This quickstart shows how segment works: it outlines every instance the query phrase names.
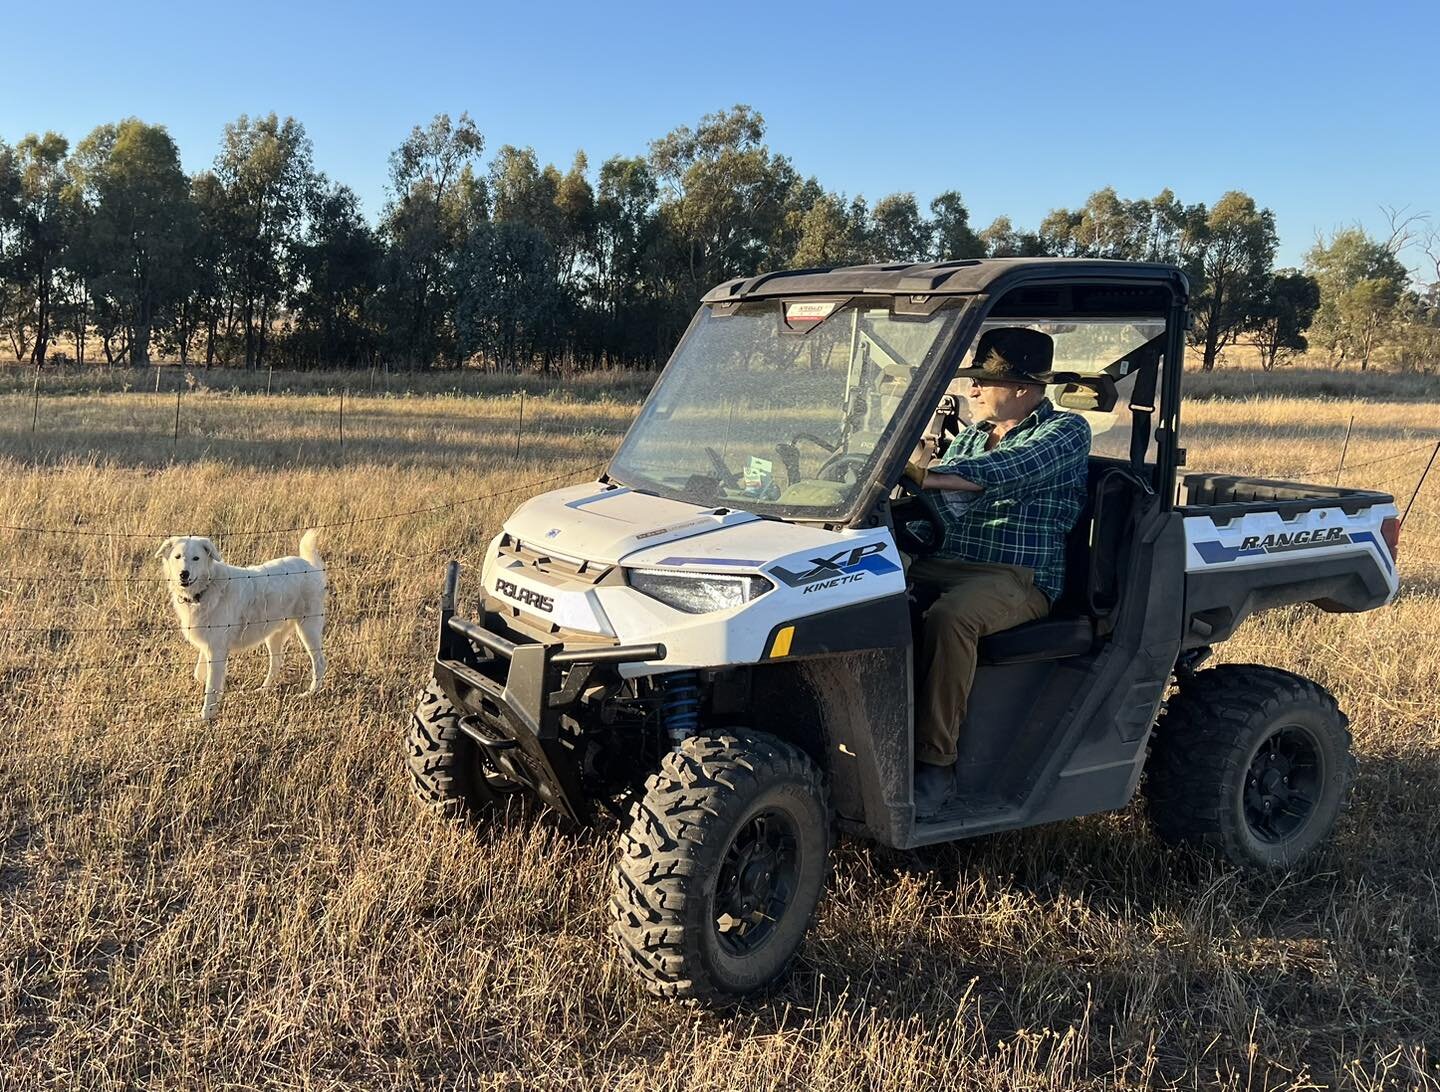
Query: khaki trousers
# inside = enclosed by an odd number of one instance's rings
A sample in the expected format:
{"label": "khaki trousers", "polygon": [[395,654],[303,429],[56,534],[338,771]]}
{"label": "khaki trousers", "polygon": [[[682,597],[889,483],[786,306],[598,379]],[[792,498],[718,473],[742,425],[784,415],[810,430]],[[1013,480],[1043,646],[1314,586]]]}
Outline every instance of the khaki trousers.
{"label": "khaki trousers", "polygon": [[958,736],[967,711],[977,663],[979,638],[1048,615],[1050,607],[1047,597],[1034,586],[1033,571],[1027,567],[919,557],[908,572],[916,584],[944,589],[925,613],[923,639],[917,660],[918,694],[916,706],[916,760],[946,767],[956,762]]}

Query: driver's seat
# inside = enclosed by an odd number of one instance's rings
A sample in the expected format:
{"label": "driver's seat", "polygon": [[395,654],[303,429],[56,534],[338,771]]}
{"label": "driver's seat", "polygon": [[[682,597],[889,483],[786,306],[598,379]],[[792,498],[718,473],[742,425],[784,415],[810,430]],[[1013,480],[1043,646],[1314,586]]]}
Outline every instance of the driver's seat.
{"label": "driver's seat", "polygon": [[1089,654],[1114,627],[1114,615],[1118,608],[1134,522],[1143,497],[1154,495],[1127,465],[1094,458],[1090,462],[1086,505],[1067,539],[1066,585],[1061,597],[1047,617],[981,638],[978,644],[979,663],[1004,664],[1062,659]]}

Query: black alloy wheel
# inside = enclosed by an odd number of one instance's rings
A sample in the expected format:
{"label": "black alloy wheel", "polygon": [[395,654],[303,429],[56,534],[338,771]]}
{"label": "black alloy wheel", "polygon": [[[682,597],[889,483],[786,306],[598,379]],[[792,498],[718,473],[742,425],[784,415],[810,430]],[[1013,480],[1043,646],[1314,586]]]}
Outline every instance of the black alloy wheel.
{"label": "black alloy wheel", "polygon": [[754,816],[739,830],[727,850],[714,896],[715,926],[720,945],[730,956],[745,957],[767,942],[794,899],[799,875],[799,835],[793,816],[772,807]]}
{"label": "black alloy wheel", "polygon": [[1183,678],[1152,733],[1143,789],[1150,821],[1162,841],[1217,853],[1240,866],[1268,870],[1291,869],[1315,852],[1330,834],[1344,806],[1354,770],[1347,720],[1330,694],[1313,681],[1287,671],[1259,665],[1225,664]]}
{"label": "black alloy wheel", "polygon": [[1324,755],[1311,733],[1297,724],[1278,727],[1260,742],[1250,763],[1244,791],[1245,820],[1258,841],[1271,844],[1283,844],[1309,821],[1314,812],[1324,780]]}
{"label": "black alloy wheel", "polygon": [[645,794],[631,806],[629,829],[622,834],[610,902],[613,932],[626,959],[649,992],[665,998],[688,998],[719,1005],[765,990],[782,976],[803,941],[828,875],[831,820],[824,778],[813,760],[796,746],[761,732],[739,732],[691,737],[663,759],[659,769],[647,778]]}

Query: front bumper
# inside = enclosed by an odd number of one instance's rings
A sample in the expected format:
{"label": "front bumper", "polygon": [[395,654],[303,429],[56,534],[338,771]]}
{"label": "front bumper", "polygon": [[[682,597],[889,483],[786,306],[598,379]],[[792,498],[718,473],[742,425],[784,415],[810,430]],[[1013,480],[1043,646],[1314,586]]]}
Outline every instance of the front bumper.
{"label": "front bumper", "polygon": [[578,822],[590,818],[589,802],[582,791],[580,766],[572,735],[561,731],[561,718],[574,711],[596,673],[622,663],[663,660],[667,654],[663,644],[566,647],[562,639],[542,640],[514,629],[497,613],[484,610],[479,624],[454,616],[460,564],[449,562],[442,594],[435,678],[462,715],[458,726],[475,742],[494,769],[509,780]]}

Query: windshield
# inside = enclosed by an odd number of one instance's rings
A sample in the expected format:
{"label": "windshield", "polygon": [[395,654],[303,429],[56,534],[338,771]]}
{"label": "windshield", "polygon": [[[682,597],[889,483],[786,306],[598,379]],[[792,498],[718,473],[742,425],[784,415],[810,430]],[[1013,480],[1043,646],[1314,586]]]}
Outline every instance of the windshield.
{"label": "windshield", "polygon": [[827,519],[845,515],[872,472],[910,386],[945,345],[961,311],[958,304],[948,304],[930,315],[896,315],[887,300],[772,300],[742,305],[727,316],[704,307],[612,461],[610,475],[629,485],[702,505],[729,505],[784,518]]}

